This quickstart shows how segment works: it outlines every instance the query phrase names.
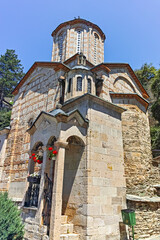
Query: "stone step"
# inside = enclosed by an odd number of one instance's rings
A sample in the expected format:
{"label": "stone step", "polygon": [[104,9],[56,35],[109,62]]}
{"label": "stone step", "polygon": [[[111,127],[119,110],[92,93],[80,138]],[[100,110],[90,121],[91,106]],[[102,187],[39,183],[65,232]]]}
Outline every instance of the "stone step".
{"label": "stone step", "polygon": [[62,215],[61,218],[61,224],[67,224],[68,217],[66,215]]}
{"label": "stone step", "polygon": [[61,232],[60,230],[61,234],[69,234],[73,233],[73,224],[69,223],[67,224],[61,224]]}
{"label": "stone step", "polygon": [[79,234],[75,234],[71,233],[73,234],[61,234],[60,236],[60,240],[79,240]]}

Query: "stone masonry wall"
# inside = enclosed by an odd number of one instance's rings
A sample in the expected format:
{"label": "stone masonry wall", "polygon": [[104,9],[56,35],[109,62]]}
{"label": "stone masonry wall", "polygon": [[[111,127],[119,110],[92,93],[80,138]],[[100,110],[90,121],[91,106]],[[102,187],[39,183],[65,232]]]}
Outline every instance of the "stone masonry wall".
{"label": "stone masonry wall", "polygon": [[151,236],[157,235],[157,237],[160,233],[160,229],[159,231],[160,225],[159,226],[160,214],[160,202],[144,202],[128,201],[127,206],[128,204],[128,208],[135,209],[136,216],[135,235],[135,239],[145,239]]}
{"label": "stone masonry wall", "polygon": [[9,187],[16,190],[16,186],[17,182],[21,183],[23,187],[21,188],[22,192],[14,192],[14,196],[22,198],[25,190],[25,183],[28,170],[28,165],[27,161],[29,157],[28,152],[30,145],[30,135],[25,131],[29,128],[28,121],[32,118],[32,122],[42,110],[48,112],[55,108],[56,104],[59,99],[59,91],[58,78],[62,73],[60,70],[57,74],[53,69],[37,68],[31,75],[20,89],[18,94],[16,95],[15,100],[13,107],[11,119],[11,130],[9,134],[8,139],[6,151],[6,157],[4,165],[4,170],[2,178],[0,182],[0,188],[5,189],[9,188],[8,181],[11,182]]}
{"label": "stone masonry wall", "polygon": [[87,235],[89,240],[106,239],[118,240],[120,236],[119,227],[119,223],[121,220],[121,209],[125,207],[125,182],[124,173],[123,150],[122,136],[121,123],[121,118],[120,114],[111,109],[108,109],[95,103],[90,103],[90,108],[88,111],[88,117],[90,121],[88,132],[88,179],[88,203],[86,207],[87,209]]}
{"label": "stone masonry wall", "polygon": [[6,147],[8,135],[8,133],[2,133],[4,134],[0,134],[0,180],[2,175],[3,169],[3,168],[5,157]]}
{"label": "stone masonry wall", "polygon": [[150,131],[149,126],[148,115],[140,110],[137,106],[131,105],[120,105],[128,110],[122,114],[122,122],[123,140],[124,152],[125,172],[127,188],[127,194],[144,195],[152,195],[151,187],[149,179],[151,169],[151,165],[152,157],[151,152]]}

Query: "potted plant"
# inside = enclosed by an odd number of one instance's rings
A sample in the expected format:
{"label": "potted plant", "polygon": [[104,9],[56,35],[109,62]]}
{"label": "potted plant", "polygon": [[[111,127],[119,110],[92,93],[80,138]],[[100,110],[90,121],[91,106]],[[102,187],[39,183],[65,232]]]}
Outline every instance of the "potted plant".
{"label": "potted plant", "polygon": [[51,147],[49,147],[48,150],[49,151],[48,154],[48,159],[51,160],[55,160],[56,158],[56,156],[58,152]]}
{"label": "potted plant", "polygon": [[32,155],[28,158],[32,159],[36,164],[37,161],[38,164],[42,164],[43,162],[43,155],[32,153]]}

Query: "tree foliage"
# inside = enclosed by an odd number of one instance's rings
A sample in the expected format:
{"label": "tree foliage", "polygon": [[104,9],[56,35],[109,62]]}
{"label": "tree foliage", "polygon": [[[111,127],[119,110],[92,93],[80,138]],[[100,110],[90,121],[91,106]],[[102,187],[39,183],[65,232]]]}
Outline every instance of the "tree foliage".
{"label": "tree foliage", "polygon": [[0,193],[0,239],[3,240],[21,240],[23,239],[24,231],[24,227],[21,220],[20,213],[20,212],[15,204],[8,198],[8,195],[5,191],[5,193]]}
{"label": "tree foliage", "polygon": [[153,81],[156,74],[156,68],[151,64],[149,64],[145,63],[139,70],[135,70],[135,72],[138,78],[144,87],[146,87],[149,83],[150,81],[151,83],[152,79]]}
{"label": "tree foliage", "polygon": [[11,50],[7,49],[5,54],[0,56],[0,100],[2,103],[3,98],[8,96],[9,98],[11,95],[11,93],[14,88],[24,75],[23,70],[23,68],[20,62],[22,62],[17,58],[19,57],[15,54],[15,50]]}
{"label": "tree foliage", "polygon": [[151,112],[149,112],[158,122],[156,125],[152,126],[151,127],[151,137],[152,149],[160,149],[160,69],[156,69],[152,64],[149,64],[145,63],[139,70],[135,70],[135,72],[138,78],[141,82],[144,87],[148,92],[151,97],[153,94],[151,105]]}
{"label": "tree foliage", "polygon": [[152,91],[157,101],[160,100],[160,69],[158,69],[155,76],[151,86]]}
{"label": "tree foliage", "polygon": [[152,149],[160,149],[160,126],[155,126],[151,127],[151,139]]}
{"label": "tree foliage", "polygon": [[10,126],[11,111],[1,110],[0,111],[0,130],[4,129],[6,127]]}

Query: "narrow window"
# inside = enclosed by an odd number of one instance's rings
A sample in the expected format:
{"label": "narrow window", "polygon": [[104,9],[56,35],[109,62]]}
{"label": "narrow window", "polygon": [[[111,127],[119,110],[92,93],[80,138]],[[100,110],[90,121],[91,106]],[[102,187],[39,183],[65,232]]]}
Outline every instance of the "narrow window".
{"label": "narrow window", "polygon": [[96,64],[97,60],[97,41],[99,38],[97,34],[94,34],[94,64]]}
{"label": "narrow window", "polygon": [[88,79],[87,82],[87,92],[90,93],[91,93],[91,79]]}
{"label": "narrow window", "polygon": [[71,91],[72,79],[70,77],[68,84],[68,93],[72,92]]}
{"label": "narrow window", "polygon": [[82,77],[77,77],[77,91],[82,91]]}
{"label": "narrow window", "polygon": [[81,49],[80,50],[81,45],[80,47],[81,43],[81,33],[80,29],[77,33],[77,52],[80,53]]}
{"label": "narrow window", "polygon": [[65,81],[63,81],[61,82],[60,93],[60,104],[63,104],[64,102],[65,86]]}
{"label": "narrow window", "polygon": [[62,58],[63,48],[63,36],[61,35],[60,34],[58,43],[59,47],[59,61],[62,62]]}
{"label": "narrow window", "polygon": [[33,123],[33,118],[30,118],[28,122],[28,127],[31,127]]}

